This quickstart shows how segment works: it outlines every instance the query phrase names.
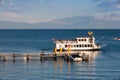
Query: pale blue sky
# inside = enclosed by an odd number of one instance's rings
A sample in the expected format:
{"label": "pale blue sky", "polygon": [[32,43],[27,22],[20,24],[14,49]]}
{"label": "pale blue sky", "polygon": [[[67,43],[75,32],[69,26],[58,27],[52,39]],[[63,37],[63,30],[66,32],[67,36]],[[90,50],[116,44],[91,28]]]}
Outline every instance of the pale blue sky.
{"label": "pale blue sky", "polygon": [[12,21],[19,22],[35,23],[40,22],[48,21],[52,20],[57,19],[68,17],[81,16],[90,15],[95,16],[101,18],[103,16],[108,15],[108,16],[114,13],[115,15],[116,13],[118,17],[120,12],[120,1],[118,0],[0,0],[0,20]]}

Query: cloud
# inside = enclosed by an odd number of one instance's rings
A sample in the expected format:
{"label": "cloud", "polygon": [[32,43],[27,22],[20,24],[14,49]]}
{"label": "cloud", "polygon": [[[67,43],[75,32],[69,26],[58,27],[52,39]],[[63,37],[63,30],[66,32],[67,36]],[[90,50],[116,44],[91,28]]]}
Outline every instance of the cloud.
{"label": "cloud", "polygon": [[0,6],[12,6],[14,4],[13,1],[14,0],[0,0]]}
{"label": "cloud", "polygon": [[114,21],[118,20],[119,22],[120,18],[120,13],[107,13],[109,14],[105,14],[100,16],[95,16],[96,19],[101,20],[107,20],[105,21],[110,20],[116,20]]}
{"label": "cloud", "polygon": [[0,0],[0,6],[3,6],[7,4],[2,0]]}
{"label": "cloud", "polygon": [[31,16],[27,16],[15,13],[11,12],[0,12],[0,20],[11,21],[16,22],[20,22],[31,23],[35,23],[35,19]]}
{"label": "cloud", "polygon": [[117,2],[115,3],[120,4],[120,0],[94,0],[92,1],[101,2],[107,2],[105,1],[110,2]]}
{"label": "cloud", "polygon": [[52,23],[62,25],[69,24],[64,21],[57,20],[53,20],[53,21],[50,22]]}
{"label": "cloud", "polygon": [[103,18],[107,20],[120,20],[120,14],[118,13],[112,13],[108,15],[104,15]]}
{"label": "cloud", "polygon": [[10,6],[14,5],[13,0],[10,0],[9,3],[9,5],[12,5]]}
{"label": "cloud", "polygon": [[93,0],[93,1],[98,2],[99,1],[98,6],[97,4],[97,8],[99,9],[99,11],[107,12],[108,11],[115,11],[120,10],[120,0]]}
{"label": "cloud", "polygon": [[20,15],[10,12],[1,12],[0,15],[1,17],[8,18],[20,18],[24,16]]}

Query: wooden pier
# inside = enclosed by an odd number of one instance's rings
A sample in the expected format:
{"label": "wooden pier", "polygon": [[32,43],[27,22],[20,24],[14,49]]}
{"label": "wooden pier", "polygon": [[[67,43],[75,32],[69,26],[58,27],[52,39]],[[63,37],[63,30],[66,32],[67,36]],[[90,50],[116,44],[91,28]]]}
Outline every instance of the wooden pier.
{"label": "wooden pier", "polygon": [[[34,54],[35,53],[31,54],[33,53],[19,54],[14,54],[16,53],[8,54],[0,54],[0,61],[6,61],[10,60],[14,61],[21,60],[30,61],[28,60],[33,60],[33,58],[36,59],[41,60],[39,61],[48,60],[53,60],[64,59],[66,61],[75,61],[70,57],[72,54],[65,53],[63,54],[60,53],[60,54],[51,53],[47,54],[43,52],[40,53]],[[89,59],[88,58],[90,57],[87,57],[83,55],[82,57],[81,55],[82,61],[88,61]],[[75,53],[74,55],[76,55]]]}

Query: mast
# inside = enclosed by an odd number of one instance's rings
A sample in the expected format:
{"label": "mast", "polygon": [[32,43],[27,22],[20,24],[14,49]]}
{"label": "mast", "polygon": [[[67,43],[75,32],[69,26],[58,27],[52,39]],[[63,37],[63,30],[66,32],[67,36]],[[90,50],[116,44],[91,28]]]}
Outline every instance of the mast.
{"label": "mast", "polygon": [[90,43],[93,43],[93,32],[88,31],[88,36],[90,37],[89,41],[90,39]]}

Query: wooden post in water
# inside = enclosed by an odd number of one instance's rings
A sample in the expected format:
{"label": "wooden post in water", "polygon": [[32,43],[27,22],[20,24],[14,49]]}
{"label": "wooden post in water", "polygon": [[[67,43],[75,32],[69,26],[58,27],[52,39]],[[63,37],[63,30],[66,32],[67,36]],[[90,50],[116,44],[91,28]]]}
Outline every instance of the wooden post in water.
{"label": "wooden post in water", "polygon": [[3,61],[7,61],[7,56],[3,56]]}
{"label": "wooden post in water", "polygon": [[43,60],[44,52],[41,52],[40,55],[40,60],[42,61]]}
{"label": "wooden post in water", "polygon": [[64,60],[67,61],[67,54],[64,55]]}
{"label": "wooden post in water", "polygon": [[0,56],[0,62],[1,60],[1,54]]}
{"label": "wooden post in water", "polygon": [[12,54],[13,60],[14,61],[15,61],[15,57],[16,57],[14,53]]}
{"label": "wooden post in water", "polygon": [[24,59],[25,61],[29,61],[29,54],[28,54],[24,56]]}
{"label": "wooden post in water", "polygon": [[42,61],[41,55],[42,56],[40,52],[40,61]]}
{"label": "wooden post in water", "polygon": [[27,55],[26,58],[27,56],[27,61],[29,61],[29,54],[27,54]]}
{"label": "wooden post in water", "polygon": [[56,62],[57,58],[57,54],[54,54],[54,59]]}
{"label": "wooden post in water", "polygon": [[56,55],[57,51],[57,50],[58,49],[54,48],[54,52]]}

